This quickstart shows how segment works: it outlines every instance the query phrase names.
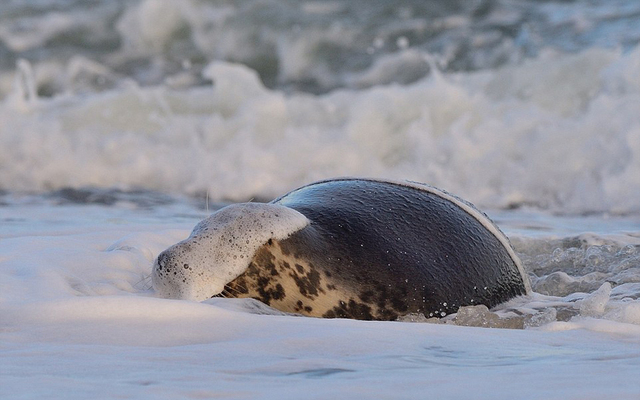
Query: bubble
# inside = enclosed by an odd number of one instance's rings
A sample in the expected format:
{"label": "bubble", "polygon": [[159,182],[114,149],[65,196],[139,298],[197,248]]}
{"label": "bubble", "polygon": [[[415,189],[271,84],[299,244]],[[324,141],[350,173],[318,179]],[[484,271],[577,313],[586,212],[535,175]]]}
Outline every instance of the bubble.
{"label": "bubble", "polygon": [[608,282],[604,282],[600,288],[583,299],[580,303],[580,314],[584,316],[598,317],[603,315],[607,304],[609,300],[612,288],[611,284]]}

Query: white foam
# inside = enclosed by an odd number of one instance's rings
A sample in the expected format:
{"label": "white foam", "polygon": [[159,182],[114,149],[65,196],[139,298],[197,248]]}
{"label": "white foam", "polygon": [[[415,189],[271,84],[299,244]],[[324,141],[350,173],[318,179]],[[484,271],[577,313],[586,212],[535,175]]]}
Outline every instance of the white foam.
{"label": "white foam", "polygon": [[282,240],[309,224],[305,216],[290,208],[273,204],[245,203],[231,205],[220,209],[195,227],[189,238],[169,248],[159,256],[154,265],[152,276],[153,285],[159,295],[163,297],[186,299],[200,301],[207,299],[223,291],[224,285],[242,274],[249,265],[256,250],[271,239]]}
{"label": "white foam", "polygon": [[640,300],[628,300],[630,301],[621,302],[617,303],[615,307],[611,307],[614,308],[606,314],[606,319],[616,321],[623,323],[636,325],[640,327]]}
{"label": "white foam", "polygon": [[[637,62],[640,49],[626,54],[605,50],[589,50],[577,55],[543,54],[537,59],[499,70],[459,74],[434,74],[429,78],[407,86],[389,85],[363,90],[341,90],[324,95],[288,94],[264,88],[255,71],[240,65],[214,61],[204,72],[214,85],[176,91],[167,85],[144,88],[122,81],[108,92],[34,99],[18,89],[0,105],[0,188],[14,190],[45,190],[67,186],[140,187],[190,194],[208,192],[213,200],[245,201],[253,197],[273,198],[308,182],[338,176],[370,176],[426,182],[460,195],[483,209],[528,204],[570,212],[605,210],[616,212],[637,212],[640,192],[640,119],[636,104],[640,104],[640,89],[631,70]],[[21,68],[21,75],[29,74],[29,68]],[[32,77],[24,76],[23,82],[32,82]],[[20,105],[9,99],[23,99]]]}
{"label": "white foam", "polygon": [[601,316],[605,313],[605,308],[609,300],[612,287],[609,282],[604,282],[600,288],[581,300],[579,307],[581,315],[595,317]]}
{"label": "white foam", "polygon": [[161,52],[174,35],[185,23],[183,11],[185,7],[181,6],[181,2],[177,2],[168,0],[145,0],[132,7],[127,9],[123,16],[118,20],[117,29],[124,41],[125,48],[139,55],[151,52]]}
{"label": "white foam", "polygon": [[[0,324],[2,391],[11,397],[98,398],[106,394],[123,397],[156,398],[160,390],[166,398],[210,397],[217,395],[242,398],[282,399],[282,381],[287,381],[296,397],[308,396],[311,389],[325,399],[346,394],[357,399],[366,387],[374,398],[398,398],[399,386],[407,397],[420,398],[426,384],[441,399],[454,394],[461,398],[495,399],[496,388],[514,398],[525,392],[541,397],[586,398],[620,398],[637,393],[636,367],[640,348],[640,327],[637,284],[613,287],[603,315],[597,318],[578,315],[568,321],[559,315],[588,295],[578,293],[566,298],[551,298],[540,295],[520,296],[495,316],[485,311],[476,314],[482,326],[513,326],[499,314],[513,307],[523,311],[517,316],[530,315],[528,330],[470,328],[461,326],[307,318],[275,315],[273,311],[241,299],[216,299],[200,303],[154,298],[153,294],[135,284],[152,270],[152,256],[188,234],[188,230],[199,218],[200,211],[161,205],[154,212],[123,206],[100,207],[88,205],[60,206],[31,202],[0,207]],[[515,369],[522,371],[506,384],[503,378]],[[558,384],[552,388],[539,383],[555,380]],[[471,385],[456,385],[462,378]],[[488,373],[479,375],[478,367]]]}

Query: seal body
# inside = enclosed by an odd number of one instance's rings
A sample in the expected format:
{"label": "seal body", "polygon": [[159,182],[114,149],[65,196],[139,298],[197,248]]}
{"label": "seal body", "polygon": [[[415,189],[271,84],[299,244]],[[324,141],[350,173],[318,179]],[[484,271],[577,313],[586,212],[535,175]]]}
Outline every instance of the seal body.
{"label": "seal body", "polygon": [[[483,304],[491,307],[530,291],[528,280],[506,237],[488,218],[468,203],[433,187],[415,183],[348,178],[317,182],[295,190],[263,206],[286,211],[282,223],[290,227],[276,232],[267,231],[246,254],[247,261],[226,277],[222,290],[219,283],[204,296],[253,297],[279,310],[312,316],[383,320],[393,320],[410,313],[419,313],[429,317],[440,317],[457,311],[460,306]],[[226,248],[228,240],[213,242],[201,239],[196,229],[190,238],[161,254],[156,261],[152,277],[155,287],[161,286],[164,279],[174,279],[173,271],[193,262],[184,262],[186,253],[213,253],[216,247]],[[215,213],[200,225],[220,229]],[[160,263],[167,277],[156,277]],[[211,264],[202,268],[215,271],[222,267]],[[275,218],[274,226],[279,226],[279,216]],[[206,248],[197,247],[206,241]]]}

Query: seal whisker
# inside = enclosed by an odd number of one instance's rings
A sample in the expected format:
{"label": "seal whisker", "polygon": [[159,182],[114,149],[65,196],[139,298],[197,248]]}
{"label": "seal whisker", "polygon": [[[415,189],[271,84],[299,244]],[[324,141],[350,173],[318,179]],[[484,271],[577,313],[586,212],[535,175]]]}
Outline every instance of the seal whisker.
{"label": "seal whisker", "polygon": [[226,292],[230,297],[237,297],[237,295],[241,295],[243,292],[243,288],[245,293],[247,290],[244,288],[240,287],[239,289],[234,287],[228,286],[230,285],[225,285],[223,292],[223,293]]}
{"label": "seal whisker", "polygon": [[143,291],[147,291],[152,289],[152,284],[151,275],[147,275],[145,276],[144,276],[133,285],[135,289]]}

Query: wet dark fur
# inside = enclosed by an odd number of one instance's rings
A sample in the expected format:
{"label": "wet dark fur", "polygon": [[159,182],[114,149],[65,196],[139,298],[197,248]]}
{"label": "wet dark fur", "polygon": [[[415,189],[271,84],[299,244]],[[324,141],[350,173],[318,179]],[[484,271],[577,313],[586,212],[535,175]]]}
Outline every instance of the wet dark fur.
{"label": "wet dark fur", "polygon": [[454,312],[461,306],[483,304],[491,307],[526,292],[523,279],[514,261],[501,242],[482,224],[458,205],[433,193],[393,183],[364,180],[348,179],[322,182],[303,187],[273,201],[301,212],[311,221],[310,225],[283,241],[271,241],[258,250],[246,272],[226,286],[224,295],[231,297],[253,297],[277,309],[318,317],[393,320],[410,312],[439,317]]}

